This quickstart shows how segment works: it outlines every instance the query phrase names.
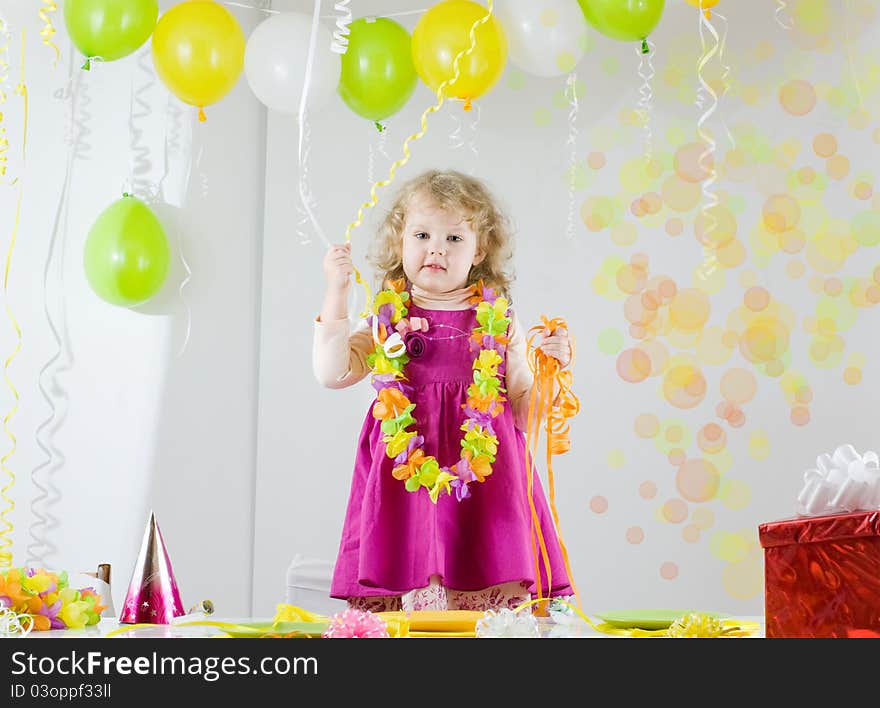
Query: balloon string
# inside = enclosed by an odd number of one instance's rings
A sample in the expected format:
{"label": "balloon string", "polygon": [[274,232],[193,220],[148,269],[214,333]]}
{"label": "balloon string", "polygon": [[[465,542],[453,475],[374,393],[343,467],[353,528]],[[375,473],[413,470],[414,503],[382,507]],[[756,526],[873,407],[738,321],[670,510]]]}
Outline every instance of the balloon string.
{"label": "balloon string", "polygon": [[55,58],[53,64],[53,68],[56,66],[60,57],[60,50],[52,41],[52,37],[57,33],[52,23],[50,15],[58,10],[55,0],[40,0],[45,7],[41,7],[38,14],[45,24],[40,33],[43,43],[54,50],[55,54]]}
{"label": "balloon string", "polygon": [[[55,402],[50,392],[59,394],[64,402],[68,400],[62,387],[53,380],[50,387],[46,387],[46,377],[51,368],[59,361],[63,353],[62,338],[56,326],[49,308],[49,276],[63,217],[65,227],[62,233],[66,233],[66,225],[70,196],[70,187],[75,145],[72,140],[68,145],[65,174],[43,271],[44,313],[56,347],[56,352],[41,369],[38,375],[38,387],[52,413],[35,430],[35,441],[47,458],[31,471],[32,483],[39,493],[34,497],[30,505],[33,519],[29,532],[32,541],[27,547],[27,564],[33,567],[46,567],[50,565],[48,556],[58,551],[47,535],[57,521],[52,515],[51,508],[60,495],[52,483],[53,474],[64,461],[63,455],[54,445],[51,438],[62,422]],[[74,87],[65,99],[68,103],[68,118],[72,126],[75,110],[75,102],[83,72],[73,72],[71,61],[69,72]],[[60,292],[62,299],[64,295],[62,266]],[[60,307],[63,316],[63,300]],[[47,431],[44,439],[43,431]]]}
{"label": "balloon string", "polygon": [[318,32],[320,25],[320,0],[315,0],[312,21],[305,71],[303,89],[300,99],[298,114],[299,125],[298,148],[299,182],[299,191],[301,204],[307,215],[315,231],[328,249],[331,245],[313,212],[311,206],[313,198],[310,192],[307,181],[308,159],[308,152],[303,150],[306,136],[307,114],[307,103],[310,89]]}
{"label": "balloon string", "polygon": [[[6,313],[16,333],[17,339],[15,348],[4,363],[4,380],[13,395],[14,401],[12,408],[3,418],[3,428],[12,443],[11,449],[0,458],[0,468],[10,480],[0,490],[0,498],[7,505],[0,514],[0,568],[12,568],[12,541],[10,537],[14,527],[8,516],[16,508],[13,499],[7,494],[15,484],[15,476],[6,463],[17,451],[17,440],[8,425],[19,409],[19,394],[9,376],[9,367],[22,348],[22,331],[13,314],[9,304],[8,286],[13,254],[20,222],[23,188],[23,179],[18,181],[18,190],[12,234],[6,260],[3,285]],[[21,51],[20,80],[15,93],[23,98],[23,108],[22,167],[26,165],[27,130],[28,124],[28,94],[25,79],[25,29],[21,34]]]}
{"label": "balloon string", "polygon": [[[712,102],[699,117],[697,124],[697,132],[706,146],[697,161],[706,176],[702,181],[701,189],[704,199],[700,209],[704,220],[704,259],[698,271],[699,278],[705,280],[716,270],[718,263],[714,253],[707,244],[711,244],[711,235],[716,229],[718,223],[713,208],[717,206],[720,200],[712,190],[712,186],[717,179],[714,157],[717,143],[710,134],[704,129],[704,125],[716,110],[718,105],[718,97],[714,89],[704,78],[703,71],[706,65],[719,51],[720,45],[718,32],[704,13],[699,13],[698,22],[702,51],[697,67],[697,73],[700,84],[696,101],[698,109],[703,110],[704,91],[711,95]],[[714,44],[707,49],[704,26],[714,39]],[[711,168],[708,167],[709,163],[707,158],[711,159]]]}
{"label": "balloon string", "polygon": [[478,126],[481,116],[481,106],[478,104],[473,118],[470,125],[470,138],[468,142],[468,146],[473,156],[473,167],[472,171],[476,170],[479,157],[479,154],[477,146],[478,130]]}
{"label": "balloon string", "polygon": [[452,150],[456,150],[464,146],[464,142],[462,135],[462,122],[457,110],[454,108],[448,111],[449,115],[453,122],[454,126],[449,136],[449,148]]}
{"label": "balloon string", "polygon": [[[154,84],[151,54],[147,51],[143,51],[138,59],[138,65],[147,78],[140,88],[135,91],[132,80],[129,123],[130,147],[132,159],[130,167],[130,191],[141,196],[147,201],[155,201],[158,197],[158,185],[150,182],[148,178],[152,171],[152,164],[150,158],[150,150],[148,146],[139,144],[145,131],[137,127],[136,119],[141,119],[149,117],[152,111],[149,101],[144,99],[143,94],[148,93]],[[142,109],[135,114],[134,107],[136,103]]]}
{"label": "balloon string", "polygon": [[[315,221],[310,218],[310,211],[315,203],[315,198],[309,187],[308,170],[311,147],[311,124],[307,113],[305,113],[300,124],[300,128],[302,135],[303,152],[300,161],[300,201],[297,205],[297,210],[300,216],[297,223],[297,232],[302,246],[311,243],[311,238],[308,231],[308,225],[310,221],[315,225]],[[320,234],[324,234],[318,225],[315,230]]]}
{"label": "balloon string", "polygon": [[[0,14],[0,178],[5,178],[8,167],[8,158],[9,142],[6,136],[6,129],[4,123],[4,116],[3,105],[7,100],[6,90],[8,85],[9,65],[7,58],[11,41],[11,35],[8,29],[8,25],[4,17]],[[11,184],[15,184],[15,180]]]}
{"label": "balloon string", "polygon": [[335,19],[336,29],[333,33],[333,41],[331,44],[331,50],[336,53],[341,54],[345,54],[347,50],[349,42],[350,28],[349,26],[352,20],[352,14],[348,5],[351,0],[339,0],[333,5],[338,14]]}
{"label": "balloon string", "polygon": [[[536,588],[538,597],[543,598],[543,592],[539,561],[543,561],[547,579],[547,599],[552,592],[552,577],[549,556],[534,501],[534,461],[539,443],[541,422],[544,421],[546,437],[546,457],[549,503],[569,583],[580,607],[580,599],[571,569],[567,549],[563,540],[555,500],[555,486],[552,462],[553,456],[567,453],[570,448],[570,426],[567,421],[580,411],[580,402],[571,390],[572,376],[570,369],[562,369],[557,359],[544,353],[536,344],[536,340],[545,330],[551,332],[561,328],[568,329],[565,319],[542,316],[542,324],[531,328],[527,338],[527,361],[533,377],[533,384],[530,392],[527,429],[526,461],[528,473],[527,487],[533,527],[532,541],[536,575]],[[573,338],[571,344],[571,365],[575,358],[576,350]]]}
{"label": "balloon string", "polygon": [[[407,163],[410,157],[409,143],[422,138],[427,133],[427,117],[441,108],[446,100],[445,91],[447,87],[455,83],[460,75],[460,63],[463,58],[470,55],[476,47],[476,30],[491,19],[493,10],[493,0],[488,0],[487,14],[473,23],[469,31],[469,46],[457,53],[453,61],[453,75],[438,86],[436,93],[437,104],[429,106],[421,115],[419,132],[409,135],[405,140],[402,147],[404,157],[397,160],[390,167],[388,176],[385,180],[373,184],[370,191],[370,200],[362,203],[359,208],[356,218],[347,226],[345,234],[346,242],[351,242],[351,231],[362,224],[365,210],[372,208],[378,202],[377,189],[387,186],[393,182],[397,169]],[[364,317],[368,314],[372,304],[372,295],[370,287],[363,279],[358,269],[354,268],[356,280],[364,289],[366,297]]]}
{"label": "balloon string", "polygon": [[646,53],[636,48],[636,52],[640,59],[638,73],[643,82],[640,88],[640,94],[639,105],[643,123],[645,160],[647,162],[653,158],[653,136],[652,132],[653,104],[653,94],[651,82],[655,74],[653,63],[653,53],[654,43],[646,40],[651,51]]}
{"label": "balloon string", "polygon": [[793,27],[793,23],[787,12],[787,3],[783,0],[777,0],[777,4],[778,6],[775,12],[776,23],[782,28],[786,30],[791,30]]}
{"label": "balloon string", "polygon": [[568,75],[566,82],[566,95],[569,100],[571,108],[568,115],[568,137],[566,143],[568,147],[568,210],[567,235],[569,239],[574,239],[575,223],[576,201],[575,194],[577,171],[577,139],[578,135],[577,120],[579,109],[579,103],[577,93],[577,79],[575,71]]}

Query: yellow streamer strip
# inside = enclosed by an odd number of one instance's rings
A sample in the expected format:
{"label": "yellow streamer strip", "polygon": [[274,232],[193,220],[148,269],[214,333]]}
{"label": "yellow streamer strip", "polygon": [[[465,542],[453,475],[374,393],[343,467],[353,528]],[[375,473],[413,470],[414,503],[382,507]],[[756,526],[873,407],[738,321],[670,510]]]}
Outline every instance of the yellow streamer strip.
{"label": "yellow streamer strip", "polygon": [[9,143],[6,137],[6,129],[3,123],[4,119],[3,106],[7,101],[7,97],[5,88],[8,81],[9,64],[6,58],[9,49],[11,38],[6,20],[0,15],[0,178],[5,178],[8,166],[8,157]]}
{"label": "yellow streamer strip", "polygon": [[[687,636],[693,638],[746,637],[754,635],[759,631],[760,625],[754,622],[731,619],[712,621],[711,616],[701,613],[685,615],[674,622],[667,629],[649,630],[633,627],[617,627],[604,622],[594,623],[581,609],[556,597],[555,601],[571,609],[590,627],[596,631],[605,634],[638,638]],[[536,604],[546,602],[545,598],[538,598],[521,603],[512,611],[517,612]],[[675,632],[675,627],[693,632],[686,635],[680,635]]]}
{"label": "yellow streamer strip", "polygon": [[45,24],[40,33],[43,43],[54,50],[55,54],[55,59],[52,66],[56,66],[60,56],[60,50],[52,41],[52,37],[57,33],[52,23],[50,15],[57,11],[57,3],[53,0],[41,0],[44,6],[40,8],[39,15]]}
{"label": "yellow streamer strip", "polygon": [[[476,46],[476,32],[478,28],[490,20],[493,12],[493,0],[488,0],[487,14],[473,23],[469,31],[470,44],[468,48],[459,52],[453,60],[453,73],[452,77],[442,82],[436,91],[437,103],[427,108],[423,113],[420,120],[421,131],[408,136],[403,144],[404,157],[396,161],[391,165],[387,179],[373,184],[370,191],[370,200],[362,203],[359,208],[355,220],[347,226],[345,234],[346,242],[350,242],[352,230],[361,225],[365,210],[373,207],[378,201],[377,188],[387,186],[392,183],[398,168],[406,164],[410,158],[409,143],[422,138],[427,131],[427,119],[428,115],[437,111],[443,106],[446,98],[444,91],[447,87],[457,81],[460,75],[460,61],[473,52]],[[364,287],[366,298],[365,312],[360,316],[366,316],[370,312],[372,304],[372,293],[370,287],[362,278],[358,269],[354,267],[355,280]]]}
{"label": "yellow streamer strip", "polygon": [[[9,307],[8,286],[12,257],[19,227],[23,192],[23,182],[19,180],[14,224],[9,249],[7,255],[3,285],[6,313],[17,334],[17,341],[14,351],[4,362],[4,379],[14,398],[13,409],[3,417],[3,429],[12,442],[12,447],[0,460],[0,468],[10,480],[0,490],[0,498],[6,505],[0,515],[0,568],[12,568],[11,538],[9,536],[13,530],[13,525],[7,517],[15,508],[14,502],[7,494],[15,484],[15,475],[5,464],[16,451],[17,442],[15,437],[8,427],[9,422],[18,410],[19,395],[8,375],[9,366],[22,348],[22,332]],[[24,110],[24,121],[22,147],[22,164],[25,162],[27,138],[28,110],[28,96],[25,81],[25,31],[22,29],[20,81],[15,92],[23,98]]]}

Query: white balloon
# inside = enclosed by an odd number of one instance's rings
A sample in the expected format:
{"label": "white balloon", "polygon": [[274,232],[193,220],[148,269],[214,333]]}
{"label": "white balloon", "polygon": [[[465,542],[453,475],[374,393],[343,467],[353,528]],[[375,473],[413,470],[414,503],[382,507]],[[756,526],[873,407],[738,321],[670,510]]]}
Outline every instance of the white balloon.
{"label": "white balloon", "polygon": [[[269,108],[283,113],[298,114],[304,86],[313,19],[309,15],[291,12],[273,15],[259,24],[250,35],[246,45],[244,61],[244,69],[248,83],[257,98]],[[324,26],[318,25],[311,75],[308,92],[307,106],[312,109],[322,104],[337,89],[341,68],[340,56],[330,50],[331,34]]]}
{"label": "white balloon", "polygon": [[508,40],[510,61],[525,72],[544,77],[564,75],[572,71],[584,54],[588,28],[586,20],[577,0],[496,0],[495,10]]}

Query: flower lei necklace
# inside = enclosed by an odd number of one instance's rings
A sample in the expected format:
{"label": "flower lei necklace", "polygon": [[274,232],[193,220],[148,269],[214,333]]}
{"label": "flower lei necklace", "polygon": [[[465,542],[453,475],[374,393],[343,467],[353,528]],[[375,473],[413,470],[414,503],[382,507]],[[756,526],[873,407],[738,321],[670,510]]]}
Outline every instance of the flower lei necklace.
{"label": "flower lei necklace", "polygon": [[450,467],[441,467],[435,457],[426,455],[423,448],[425,438],[417,432],[414,412],[416,405],[408,399],[404,370],[411,357],[421,356],[425,342],[417,333],[420,329],[427,331],[427,322],[419,318],[406,319],[409,296],[404,279],[388,281],[388,288],[378,293],[372,305],[369,319],[376,348],[366,359],[373,372],[372,382],[378,393],[371,413],[381,424],[386,455],[396,461],[392,473],[394,478],[403,481],[408,492],[425,488],[435,505],[441,490],[450,495],[454,488],[457,501],[470,497],[469,482],[483,482],[491,475],[498,442],[491,423],[503,410],[503,398],[498,371],[508,342],[506,333],[511,320],[508,314],[508,301],[480,282],[474,286],[471,301],[476,307],[477,326],[471,332],[471,348],[477,351],[473,364],[473,381],[467,389],[467,401],[462,406],[465,416],[460,460]]}

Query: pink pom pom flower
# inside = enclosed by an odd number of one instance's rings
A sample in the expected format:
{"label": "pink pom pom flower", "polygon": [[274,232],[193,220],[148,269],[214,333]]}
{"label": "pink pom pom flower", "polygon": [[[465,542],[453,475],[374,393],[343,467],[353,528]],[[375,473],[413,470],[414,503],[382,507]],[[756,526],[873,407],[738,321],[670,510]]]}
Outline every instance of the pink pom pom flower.
{"label": "pink pom pom flower", "polygon": [[330,619],[330,623],[327,629],[323,632],[322,637],[327,638],[389,638],[386,622],[382,618],[371,612],[351,608],[335,614]]}

